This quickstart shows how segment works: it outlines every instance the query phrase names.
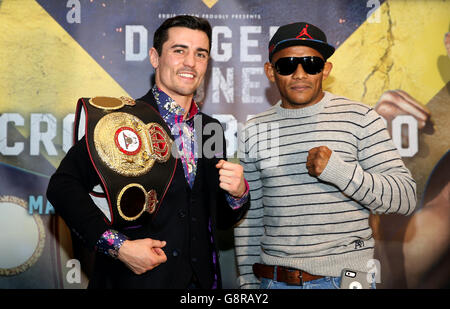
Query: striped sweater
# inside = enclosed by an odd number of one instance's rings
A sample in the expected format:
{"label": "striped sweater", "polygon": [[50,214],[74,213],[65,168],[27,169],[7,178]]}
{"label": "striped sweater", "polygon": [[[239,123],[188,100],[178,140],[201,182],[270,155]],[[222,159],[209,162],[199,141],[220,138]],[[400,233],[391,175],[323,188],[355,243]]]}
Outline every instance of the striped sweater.
{"label": "striped sweater", "polygon": [[[240,288],[259,288],[259,282],[252,272],[252,265],[257,262],[300,269],[316,275],[339,276],[344,268],[368,272],[368,261],[373,258],[374,241],[368,219],[370,213],[396,213],[408,215],[414,211],[416,200],[416,185],[409,171],[404,165],[386,129],[384,121],[373,109],[365,105],[325,92],[324,98],[313,106],[297,109],[284,109],[278,104],[248,121],[240,137],[240,157],[251,192],[251,206],[245,218],[235,230],[235,249],[240,276]],[[310,176],[305,165],[309,149],[324,145],[333,150],[328,164],[319,177]]]}

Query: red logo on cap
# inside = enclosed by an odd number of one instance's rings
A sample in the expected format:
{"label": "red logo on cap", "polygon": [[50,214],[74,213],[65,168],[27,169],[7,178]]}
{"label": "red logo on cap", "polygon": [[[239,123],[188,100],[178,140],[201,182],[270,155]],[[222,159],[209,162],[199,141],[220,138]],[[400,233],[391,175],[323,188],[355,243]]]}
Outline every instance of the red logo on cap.
{"label": "red logo on cap", "polygon": [[314,39],[307,33],[307,29],[308,25],[307,23],[305,27],[304,27],[296,38],[299,39],[303,36],[306,36],[310,38],[310,39]]}

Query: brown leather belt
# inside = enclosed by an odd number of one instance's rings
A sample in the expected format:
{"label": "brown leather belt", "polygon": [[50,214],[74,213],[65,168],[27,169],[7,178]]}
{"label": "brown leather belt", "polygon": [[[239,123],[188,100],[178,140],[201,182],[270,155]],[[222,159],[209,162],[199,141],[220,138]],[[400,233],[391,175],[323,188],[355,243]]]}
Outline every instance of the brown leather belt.
{"label": "brown leather belt", "polygon": [[253,272],[257,278],[261,278],[262,277],[275,280],[275,281],[284,282],[289,284],[298,285],[302,286],[304,282],[315,280],[325,277],[323,276],[313,275],[301,270],[297,270],[288,268],[281,266],[276,266],[276,279],[274,275],[275,266],[272,266],[256,263],[253,266]]}

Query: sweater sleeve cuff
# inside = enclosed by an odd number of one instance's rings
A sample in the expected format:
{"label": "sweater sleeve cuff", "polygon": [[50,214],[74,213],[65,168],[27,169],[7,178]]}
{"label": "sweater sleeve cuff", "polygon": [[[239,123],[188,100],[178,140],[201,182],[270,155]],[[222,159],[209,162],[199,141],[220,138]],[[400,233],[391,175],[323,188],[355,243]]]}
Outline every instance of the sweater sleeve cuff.
{"label": "sweater sleeve cuff", "polygon": [[335,185],[342,190],[345,190],[351,180],[352,180],[357,167],[357,165],[350,164],[343,161],[336,152],[332,151],[332,153],[327,164],[327,165],[318,178],[323,181],[331,183]]}
{"label": "sweater sleeve cuff", "polygon": [[96,248],[97,251],[105,254],[110,256],[114,258],[118,258],[118,252],[124,241],[128,239],[125,235],[115,230],[110,229],[105,231],[100,238],[97,243]]}

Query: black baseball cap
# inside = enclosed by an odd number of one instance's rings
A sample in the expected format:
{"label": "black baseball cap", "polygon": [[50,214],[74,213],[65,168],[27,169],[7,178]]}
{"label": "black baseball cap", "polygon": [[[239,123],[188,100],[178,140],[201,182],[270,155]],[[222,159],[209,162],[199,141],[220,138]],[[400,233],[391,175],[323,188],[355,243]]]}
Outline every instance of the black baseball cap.
{"label": "black baseball cap", "polygon": [[333,46],[327,43],[327,39],[325,33],[317,27],[309,23],[302,22],[298,22],[280,26],[269,42],[269,62],[275,53],[283,49],[291,46],[300,45],[308,46],[318,51],[326,60],[334,53],[335,49]]}

